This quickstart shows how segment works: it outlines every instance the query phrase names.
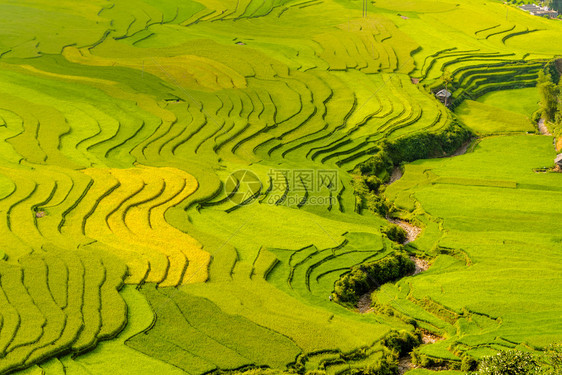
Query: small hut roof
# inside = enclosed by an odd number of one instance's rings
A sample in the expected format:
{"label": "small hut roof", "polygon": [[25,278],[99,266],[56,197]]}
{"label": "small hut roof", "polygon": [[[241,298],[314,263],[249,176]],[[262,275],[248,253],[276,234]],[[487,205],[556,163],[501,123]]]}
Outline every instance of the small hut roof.
{"label": "small hut roof", "polygon": [[453,94],[447,90],[443,89],[439,91],[436,95],[439,97],[447,97],[447,98],[451,96]]}

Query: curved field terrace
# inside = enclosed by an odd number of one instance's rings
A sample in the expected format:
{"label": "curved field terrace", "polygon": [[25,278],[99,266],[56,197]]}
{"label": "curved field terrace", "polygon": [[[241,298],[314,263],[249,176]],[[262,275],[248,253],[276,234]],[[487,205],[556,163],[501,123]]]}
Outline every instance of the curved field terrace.
{"label": "curved field terrace", "polygon": [[550,347],[562,341],[562,205],[562,175],[554,164],[562,128],[561,48],[562,21],[529,15],[509,2],[465,0],[412,1],[308,0],[166,0],[16,1],[0,0],[0,374],[221,374],[272,375],[285,373],[314,375],[389,374],[464,374],[485,357],[514,349],[526,352],[555,374],[556,363],[544,358]]}

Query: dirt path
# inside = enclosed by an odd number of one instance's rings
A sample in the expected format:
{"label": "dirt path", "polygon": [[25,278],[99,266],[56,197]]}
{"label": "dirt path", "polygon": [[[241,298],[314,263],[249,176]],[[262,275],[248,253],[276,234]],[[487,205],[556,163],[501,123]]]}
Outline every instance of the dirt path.
{"label": "dirt path", "polygon": [[476,139],[472,138],[467,141],[452,154],[449,157],[459,156],[465,154],[475,140]]}
{"label": "dirt path", "polygon": [[403,374],[412,369],[416,367],[411,363],[411,356],[407,355],[400,358],[399,357],[398,370],[398,374],[402,375]]}
{"label": "dirt path", "polygon": [[411,256],[410,259],[415,262],[415,270],[413,274],[414,275],[416,275],[430,268],[428,267],[430,266],[428,262],[422,259]]}
{"label": "dirt path", "polygon": [[402,169],[399,167],[394,167],[394,168],[390,177],[390,181],[386,184],[389,185],[395,182],[400,179],[403,175]]}
{"label": "dirt path", "polygon": [[[399,358],[398,373],[401,375],[412,369],[417,368],[411,361],[411,357],[409,354]],[[422,330],[422,344],[432,344],[439,341],[443,340],[444,338],[433,334],[426,330]],[[449,369],[445,366],[434,366],[429,369],[436,371],[442,371]]]}
{"label": "dirt path", "polygon": [[401,220],[394,219],[388,218],[387,220],[391,223],[395,224],[403,228],[407,233],[407,240],[403,243],[406,244],[412,242],[416,239],[421,232],[421,228],[415,226],[405,221]]}
{"label": "dirt path", "polygon": [[538,128],[541,134],[543,135],[552,136],[552,135],[548,130],[548,129],[545,124],[545,120],[541,118],[538,123]]}
{"label": "dirt path", "polygon": [[373,311],[372,307],[371,306],[372,301],[371,298],[371,293],[373,292],[369,292],[365,294],[358,300],[357,307],[359,313],[364,314]]}
{"label": "dirt path", "polygon": [[[421,232],[421,228],[415,226],[405,221],[395,219],[387,218],[388,221],[401,227],[407,232],[407,239],[405,244],[414,241],[418,236]],[[372,304],[371,295],[375,290],[371,290],[360,297],[359,301],[357,303],[357,311],[362,314],[368,313],[373,311],[371,304]],[[416,275],[428,269],[429,265],[426,261],[415,257],[410,257],[415,263],[415,272],[411,275]]]}
{"label": "dirt path", "polygon": [[430,332],[423,329],[422,330],[422,344],[432,344],[439,341],[444,340],[444,338],[436,335]]}

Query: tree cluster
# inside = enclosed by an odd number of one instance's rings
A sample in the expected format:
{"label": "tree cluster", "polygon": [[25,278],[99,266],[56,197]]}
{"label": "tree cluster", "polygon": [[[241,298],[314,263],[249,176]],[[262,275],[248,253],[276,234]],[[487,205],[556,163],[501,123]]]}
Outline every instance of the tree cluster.
{"label": "tree cluster", "polygon": [[557,127],[562,125],[562,81],[553,77],[551,73],[547,73],[540,71],[537,86],[538,87],[540,96],[540,107],[539,112],[544,120],[553,124]]}
{"label": "tree cluster", "polygon": [[415,264],[406,254],[398,253],[374,262],[368,263],[353,267],[350,272],[342,276],[335,284],[335,289],[333,295],[335,301],[352,306],[356,304],[360,297],[366,293],[372,291],[376,288],[387,282],[393,281],[412,273],[415,269]]}
{"label": "tree cluster", "polygon": [[546,0],[545,3],[545,5],[549,7],[551,9],[556,10],[560,12],[562,11],[562,0]]}
{"label": "tree cluster", "polygon": [[519,350],[511,350],[500,352],[496,355],[485,357],[480,360],[478,366],[477,371],[469,374],[474,375],[558,375],[562,373],[562,344],[552,344],[541,354],[526,352]]}

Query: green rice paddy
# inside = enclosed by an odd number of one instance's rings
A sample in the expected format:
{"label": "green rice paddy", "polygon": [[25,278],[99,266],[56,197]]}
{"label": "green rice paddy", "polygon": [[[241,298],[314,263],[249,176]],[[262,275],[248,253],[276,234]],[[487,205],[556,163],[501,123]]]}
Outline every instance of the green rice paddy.
{"label": "green rice paddy", "polygon": [[[477,145],[474,152],[456,158],[417,162],[408,166],[404,178],[392,186],[392,190],[401,193],[403,187],[410,191],[424,212],[440,219],[443,230],[432,251],[438,255],[432,268],[419,276],[381,289],[381,297],[398,310],[402,309],[399,301],[393,302],[389,297],[405,288],[408,292],[408,299],[421,302],[425,300],[451,310],[451,318],[432,319],[425,322],[451,334],[447,344],[461,348],[479,347],[468,351],[494,350],[503,347],[541,347],[560,334],[554,322],[561,311],[558,285],[560,269],[555,262],[559,255],[556,226],[561,212],[554,203],[560,191],[559,174],[537,173],[532,169],[549,164],[554,154],[551,137],[527,135],[488,137]],[[413,317],[424,312],[411,309],[407,304],[402,312]],[[502,181],[514,181],[511,187]],[[486,325],[485,333],[477,328]]]}
{"label": "green rice paddy", "polygon": [[489,105],[484,101],[483,103],[476,101],[466,100],[456,108],[456,113],[461,121],[478,134],[483,135],[520,132],[532,132],[536,129],[529,117],[517,112],[503,109],[499,106]]}
{"label": "green rice paddy", "polygon": [[529,88],[497,91],[486,94],[477,99],[477,101],[502,109],[522,114],[529,117],[537,110],[537,106],[540,98],[536,89],[532,87]]}
{"label": "green rice paddy", "polygon": [[[45,374],[207,374],[263,368],[300,373],[317,369],[329,375],[349,374],[379,365],[395,355],[384,344],[394,331],[424,334],[438,339],[415,349],[415,354],[450,367],[443,374],[457,374],[463,357],[477,358],[509,348],[537,351],[562,339],[560,208],[561,174],[541,172],[553,166],[552,137],[539,136],[530,118],[538,106],[536,78],[547,62],[560,55],[561,22],[532,16],[498,1],[368,1],[366,16],[360,0],[164,0],[94,0],[86,3],[0,0],[0,373]],[[422,134],[446,134],[457,125],[483,138],[462,156],[416,161],[404,166],[404,177],[378,191],[380,200],[397,208],[391,214],[421,228],[421,234],[409,245],[396,244],[383,233],[389,221],[364,206],[356,188],[358,166],[391,144],[404,144]],[[372,293],[373,306],[364,314],[331,301],[335,283],[352,269],[401,251],[428,260],[429,270],[383,285]],[[445,71],[452,77],[449,109],[435,98]],[[433,369],[415,369],[408,374],[433,374]]]}

